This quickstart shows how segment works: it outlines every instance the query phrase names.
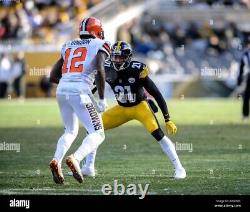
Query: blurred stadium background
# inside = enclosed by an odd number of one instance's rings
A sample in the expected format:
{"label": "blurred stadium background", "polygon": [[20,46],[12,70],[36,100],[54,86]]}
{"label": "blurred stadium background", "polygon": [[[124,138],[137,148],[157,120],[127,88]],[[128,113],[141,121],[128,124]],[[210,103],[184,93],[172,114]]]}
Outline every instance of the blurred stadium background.
{"label": "blurred stadium background", "polygon": [[[79,21],[86,16],[95,16],[103,21],[105,33],[105,38],[112,43],[116,40],[125,40],[132,44],[135,56],[149,65],[152,77],[157,83],[165,97],[228,97],[233,95],[238,72],[238,64],[243,51],[245,41],[250,32],[250,0],[157,0],[153,1],[143,0],[28,0],[24,1],[16,0],[2,0],[0,8],[0,82],[8,85],[4,98],[25,97],[49,97],[55,95],[55,86],[48,84],[48,75],[53,64],[60,55],[60,48],[64,42],[77,36]],[[111,95],[109,90],[106,95]]]}
{"label": "blurred stadium background", "polygon": [[[240,60],[245,47],[245,41],[250,32],[250,0],[98,0],[0,0],[0,96],[6,100],[0,101],[0,148],[4,143],[14,143],[21,144],[20,154],[13,151],[0,151],[0,194],[102,194],[100,189],[104,183],[113,184],[115,178],[124,184],[135,183],[150,183],[150,194],[211,194],[250,194],[250,164],[249,122],[242,122],[240,114],[241,100],[232,98],[241,90],[235,90]],[[188,178],[183,181],[172,180],[172,167],[157,145],[143,127],[136,122],[131,122],[114,130],[107,131],[105,142],[100,146],[97,161],[98,176],[94,179],[87,179],[81,186],[71,177],[67,175],[69,169],[63,168],[67,183],[62,187],[58,187],[52,180],[48,164],[54,152],[57,138],[62,134],[63,127],[55,98],[43,98],[55,96],[55,85],[48,83],[48,76],[52,66],[60,55],[60,48],[65,41],[77,37],[79,21],[84,17],[91,15],[101,19],[104,25],[106,40],[112,43],[116,40],[124,40],[130,42],[134,49],[134,56],[148,64],[151,70],[151,76],[166,98],[171,98],[168,102],[171,115],[178,126],[178,133],[171,138],[175,144],[192,144],[194,152],[179,149],[178,153],[187,171]],[[73,152],[80,144],[86,132],[80,127],[80,133],[69,152]],[[107,85],[107,95],[114,100]],[[158,113],[159,121],[163,124],[163,117]],[[195,99],[192,97],[209,97]]]}

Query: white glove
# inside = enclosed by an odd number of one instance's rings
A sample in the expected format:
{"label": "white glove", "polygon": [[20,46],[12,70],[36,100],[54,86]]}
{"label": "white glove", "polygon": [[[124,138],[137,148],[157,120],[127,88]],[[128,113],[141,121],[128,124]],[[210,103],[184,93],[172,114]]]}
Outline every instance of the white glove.
{"label": "white glove", "polygon": [[100,99],[97,104],[99,112],[104,112],[108,106],[106,99]]}

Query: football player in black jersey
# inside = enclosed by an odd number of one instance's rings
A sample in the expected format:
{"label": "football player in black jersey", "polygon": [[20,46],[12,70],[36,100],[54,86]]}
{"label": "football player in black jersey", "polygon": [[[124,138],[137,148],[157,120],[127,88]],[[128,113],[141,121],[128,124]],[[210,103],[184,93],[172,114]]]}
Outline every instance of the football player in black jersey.
{"label": "football player in black jersey", "polygon": [[[148,102],[145,92],[145,90],[154,97],[164,117],[168,134],[174,134],[177,132],[177,128],[174,123],[170,119],[170,117],[166,103],[162,95],[154,83],[149,76],[149,70],[146,65],[138,61],[132,60],[132,50],[129,44],[123,41],[118,41],[111,47],[111,57],[105,64],[106,81],[111,87],[116,97],[118,104],[104,112],[102,116],[104,128],[106,130],[117,127],[131,120],[137,120],[143,124],[147,130],[159,143],[163,151],[171,161],[175,169],[174,178],[178,179],[182,179],[186,177],[186,172],[181,163],[178,157],[174,146],[170,139],[165,135],[158,122],[154,114],[153,109],[158,108],[153,104]],[[82,168],[82,174],[86,176],[95,176],[94,164],[95,160],[96,151],[94,151],[87,156],[86,161]]]}

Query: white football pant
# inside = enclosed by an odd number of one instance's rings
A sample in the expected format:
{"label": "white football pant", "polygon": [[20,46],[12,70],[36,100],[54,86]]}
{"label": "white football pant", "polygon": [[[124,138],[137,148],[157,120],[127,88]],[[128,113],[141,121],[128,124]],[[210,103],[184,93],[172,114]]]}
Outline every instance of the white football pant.
{"label": "white football pant", "polygon": [[64,134],[60,137],[58,141],[54,159],[58,160],[60,165],[63,159],[63,158],[73,142],[77,136],[79,127],[78,118],[89,134],[84,138],[84,139],[81,145],[78,149],[74,154],[74,156],[79,162],[84,159],[87,155],[95,149],[103,142],[105,138],[102,120],[100,114],[96,110],[93,103],[90,98],[86,93],[81,95],[57,95],[57,99],[60,110],[61,115],[64,125]]}

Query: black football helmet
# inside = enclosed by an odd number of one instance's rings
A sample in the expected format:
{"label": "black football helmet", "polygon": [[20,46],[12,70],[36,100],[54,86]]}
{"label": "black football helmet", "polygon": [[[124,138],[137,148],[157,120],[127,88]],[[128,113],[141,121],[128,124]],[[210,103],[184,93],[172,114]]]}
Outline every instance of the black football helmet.
{"label": "black football helmet", "polygon": [[116,71],[120,71],[128,67],[130,63],[132,55],[132,49],[130,45],[126,42],[122,41],[117,41],[116,43],[112,45],[111,50],[111,60]]}

